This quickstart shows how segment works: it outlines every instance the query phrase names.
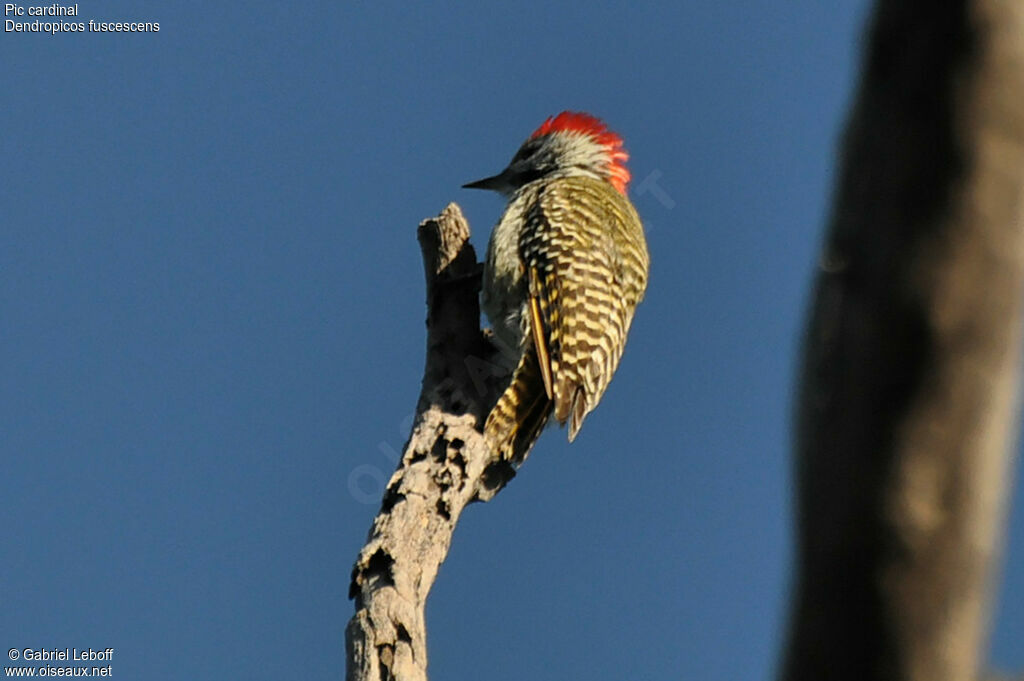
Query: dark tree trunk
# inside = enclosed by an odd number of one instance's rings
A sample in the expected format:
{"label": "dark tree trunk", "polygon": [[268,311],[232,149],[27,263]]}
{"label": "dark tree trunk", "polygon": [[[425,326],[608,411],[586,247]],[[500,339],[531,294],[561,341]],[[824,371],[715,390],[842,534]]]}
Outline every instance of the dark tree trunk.
{"label": "dark tree trunk", "polygon": [[859,92],[847,128],[830,229],[822,254],[806,339],[797,423],[798,569],[789,643],[780,677],[786,681],[976,681],[985,654],[993,575],[1002,542],[1017,411],[1024,248],[1024,3],[995,0],[919,2],[895,0],[878,4],[869,38]]}

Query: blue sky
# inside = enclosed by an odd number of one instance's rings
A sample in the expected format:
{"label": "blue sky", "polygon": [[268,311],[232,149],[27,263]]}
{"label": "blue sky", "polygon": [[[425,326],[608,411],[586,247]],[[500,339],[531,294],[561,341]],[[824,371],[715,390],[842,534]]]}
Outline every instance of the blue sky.
{"label": "blue sky", "polygon": [[[781,641],[790,555],[789,417],[798,335],[833,180],[836,142],[851,91],[866,2],[592,3],[574,8],[527,1],[482,7],[471,4],[102,2],[80,4],[83,21],[159,21],[159,34],[5,35],[0,38],[2,151],[0,255],[0,449],[5,470],[0,478],[0,643],[15,648],[114,647],[113,673],[136,679],[340,678],[349,572],[408,431],[424,360],[423,281],[414,227],[455,199],[464,207],[481,250],[502,206],[499,197],[458,187],[502,168],[523,138],[550,114],[571,108],[599,114],[625,138],[653,259],[651,281],[616,380],[573,446],[558,431],[545,434],[518,478],[494,502],[467,510],[427,607],[431,672],[444,679],[769,679]],[[992,657],[1003,668],[1024,668],[1024,545],[1007,548]],[[1013,509],[1011,537],[1024,537],[1024,509]]]}

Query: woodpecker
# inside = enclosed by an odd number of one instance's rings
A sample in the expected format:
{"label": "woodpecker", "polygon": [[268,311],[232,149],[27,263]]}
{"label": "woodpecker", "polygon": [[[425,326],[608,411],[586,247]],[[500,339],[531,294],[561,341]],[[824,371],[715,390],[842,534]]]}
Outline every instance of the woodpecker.
{"label": "woodpecker", "polygon": [[482,305],[499,346],[514,351],[517,361],[510,382],[486,420],[484,432],[495,452],[504,459],[521,464],[552,416],[561,425],[568,423],[568,441],[574,441],[586,416],[597,406],[619,363],[636,307],[644,296],[648,278],[649,256],[641,220],[626,193],[631,176],[624,163],[629,159],[620,136],[590,114],[566,111],[549,118],[523,143],[503,172],[463,187],[495,190],[510,199],[489,240],[483,278]]}

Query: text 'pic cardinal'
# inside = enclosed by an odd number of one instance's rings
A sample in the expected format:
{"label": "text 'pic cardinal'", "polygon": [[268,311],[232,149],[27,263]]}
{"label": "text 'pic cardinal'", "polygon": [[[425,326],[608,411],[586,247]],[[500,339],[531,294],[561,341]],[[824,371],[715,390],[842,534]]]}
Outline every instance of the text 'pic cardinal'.
{"label": "text 'pic cardinal'", "polygon": [[552,415],[562,425],[568,424],[568,439],[574,440],[586,416],[597,406],[620,361],[635,309],[645,294],[650,261],[642,224],[625,191],[630,180],[622,139],[592,115],[567,111],[546,120],[521,146],[507,167],[500,174],[464,186],[470,188],[490,189],[504,194],[510,201],[493,231],[485,262],[482,303],[499,345],[517,351],[519,359],[509,385],[486,420],[485,435],[504,459],[521,463]]}

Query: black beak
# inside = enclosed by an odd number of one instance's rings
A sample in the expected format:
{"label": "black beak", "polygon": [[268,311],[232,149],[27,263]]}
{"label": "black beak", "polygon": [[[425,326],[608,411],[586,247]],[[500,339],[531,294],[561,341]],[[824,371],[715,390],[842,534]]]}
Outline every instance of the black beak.
{"label": "black beak", "polygon": [[491,190],[501,192],[507,189],[509,184],[504,173],[472,182],[463,185],[464,188]]}

